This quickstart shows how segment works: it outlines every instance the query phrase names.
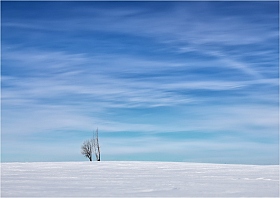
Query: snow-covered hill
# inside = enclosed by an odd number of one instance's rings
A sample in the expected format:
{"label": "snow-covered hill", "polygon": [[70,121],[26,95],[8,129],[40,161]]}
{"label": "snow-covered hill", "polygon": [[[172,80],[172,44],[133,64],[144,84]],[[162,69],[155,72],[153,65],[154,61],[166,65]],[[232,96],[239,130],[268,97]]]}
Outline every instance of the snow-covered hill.
{"label": "snow-covered hill", "polygon": [[2,175],[2,197],[16,196],[25,197],[40,197],[44,196],[53,197],[80,197],[84,196],[93,197],[166,197],[230,197],[279,197],[279,166],[241,165],[206,164],[192,163],[172,162],[107,162],[75,162],[5,163],[1,163]]}

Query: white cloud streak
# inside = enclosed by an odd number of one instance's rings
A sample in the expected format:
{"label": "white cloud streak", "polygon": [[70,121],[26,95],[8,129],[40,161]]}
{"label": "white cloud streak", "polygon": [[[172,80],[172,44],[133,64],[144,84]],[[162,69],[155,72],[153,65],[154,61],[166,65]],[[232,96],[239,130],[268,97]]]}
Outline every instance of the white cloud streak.
{"label": "white cloud streak", "polygon": [[[136,39],[147,38],[154,45],[160,45],[150,52],[143,48],[143,52],[135,54],[133,45],[125,44],[126,51],[110,51],[112,46],[119,44],[106,39],[97,47],[96,40],[90,41],[95,50],[45,48],[34,41],[31,47],[27,47],[24,42],[18,45],[9,44],[9,39],[4,40],[2,50],[2,91],[3,135],[28,135],[60,130],[74,130],[89,131],[98,126],[105,132],[146,132],[153,134],[164,132],[197,131],[221,133],[220,139],[229,131],[236,131],[243,134],[238,141],[242,140],[243,147],[247,142],[246,137],[277,137],[279,116],[277,107],[278,103],[278,67],[277,60],[278,51],[271,42],[278,39],[278,31],[269,23],[252,23],[249,18],[244,19],[237,16],[218,17],[212,14],[212,8],[203,3],[193,9],[183,6],[172,6],[165,12],[151,12],[153,7],[143,7],[128,9],[108,7],[92,8],[77,7],[66,12],[66,16],[71,15],[71,20],[67,17],[54,20],[50,18],[44,20],[33,18],[14,22],[12,18],[3,20],[2,27],[28,31],[29,37],[51,40],[50,30],[54,35],[63,35],[63,41],[79,43],[89,38],[67,38],[73,33],[86,31],[90,34],[111,34]],[[124,115],[123,120],[110,116],[112,112],[122,113],[122,109],[152,109],[156,111],[162,107],[177,109],[177,113],[170,114],[170,121],[158,123],[163,115],[153,116],[151,121],[144,122],[128,119],[134,115]],[[137,143],[142,147],[132,147],[124,138],[122,147],[112,139],[107,142],[115,143],[118,148],[110,147],[107,152],[147,153],[151,150],[162,151],[165,143],[163,140],[141,137]],[[169,143],[175,151],[197,145],[204,149],[215,145],[217,149],[228,148],[226,144],[190,141]],[[199,10],[209,14],[209,18],[201,17]],[[104,49],[106,45],[109,52],[97,52],[99,47]],[[268,14],[258,16],[266,20],[272,16]],[[162,52],[161,58],[152,55]],[[253,143],[252,147],[256,148],[262,145]],[[250,44],[251,51],[246,50]],[[253,61],[250,56],[258,58]],[[74,13],[84,13],[79,16]]]}

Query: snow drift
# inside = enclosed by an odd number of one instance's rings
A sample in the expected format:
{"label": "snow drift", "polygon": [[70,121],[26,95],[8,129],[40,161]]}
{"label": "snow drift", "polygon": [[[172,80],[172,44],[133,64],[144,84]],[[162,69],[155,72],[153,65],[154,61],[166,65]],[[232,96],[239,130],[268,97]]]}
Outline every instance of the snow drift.
{"label": "snow drift", "polygon": [[6,163],[1,163],[2,177],[2,197],[41,197],[45,196],[50,197],[80,197],[84,196],[93,197],[199,197],[279,197],[279,165],[236,165],[214,164],[187,163],[179,162],[104,162],[60,162]]}

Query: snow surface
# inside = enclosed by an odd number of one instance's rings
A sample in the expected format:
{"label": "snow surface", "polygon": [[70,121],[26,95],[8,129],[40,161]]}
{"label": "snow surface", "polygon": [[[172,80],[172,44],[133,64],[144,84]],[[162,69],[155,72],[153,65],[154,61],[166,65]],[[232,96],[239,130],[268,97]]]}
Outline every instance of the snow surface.
{"label": "snow surface", "polygon": [[91,197],[194,197],[279,197],[279,165],[266,166],[256,165],[236,165],[214,164],[207,164],[176,162],[100,162],[65,162],[1,163],[2,181],[2,197],[41,197],[45,196],[50,197],[80,197],[84,196]]}

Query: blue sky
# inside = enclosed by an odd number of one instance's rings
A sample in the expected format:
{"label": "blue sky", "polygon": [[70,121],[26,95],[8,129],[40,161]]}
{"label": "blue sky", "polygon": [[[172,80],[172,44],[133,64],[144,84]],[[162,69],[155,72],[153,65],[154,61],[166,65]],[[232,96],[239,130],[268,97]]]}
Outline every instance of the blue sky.
{"label": "blue sky", "polygon": [[2,2],[2,64],[1,68],[2,84],[2,161],[83,161],[87,159],[80,154],[80,147],[84,140],[91,138],[93,129],[99,128],[102,160],[139,160],[258,164],[278,164],[279,144],[279,95],[279,2],[207,2]]}

